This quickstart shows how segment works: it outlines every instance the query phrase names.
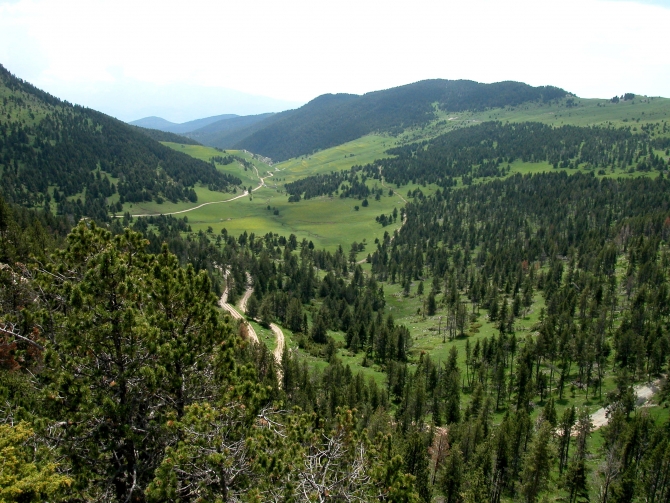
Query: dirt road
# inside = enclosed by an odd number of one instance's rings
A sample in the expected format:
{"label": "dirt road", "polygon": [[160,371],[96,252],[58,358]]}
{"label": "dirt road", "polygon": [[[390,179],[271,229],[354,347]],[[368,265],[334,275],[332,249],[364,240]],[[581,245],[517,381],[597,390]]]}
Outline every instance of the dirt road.
{"label": "dirt road", "polygon": [[[661,379],[656,380],[656,381],[635,386],[634,389],[637,399],[636,400],[636,406],[643,406],[660,390],[661,384]],[[595,430],[607,425],[609,421],[608,412],[606,408],[600,408],[591,415],[591,421],[593,425],[593,429]]]}
{"label": "dirt road", "polygon": [[[230,313],[233,318],[237,320],[242,320],[242,322],[246,324],[247,332],[251,340],[256,343],[260,343],[258,337],[254,329],[235,308],[231,305],[227,303],[228,292],[227,285],[219,301],[219,306],[223,309]],[[219,270],[223,272],[224,279],[227,278],[227,271],[223,271],[220,267]]]}
{"label": "dirt road", "polygon": [[280,327],[271,322],[270,327],[275,334],[277,341],[276,347],[273,352],[274,357],[278,364],[281,364],[282,360],[282,355],[284,348],[285,343],[284,336],[283,332]]}
{"label": "dirt road", "polygon": [[[273,353],[274,357],[278,364],[281,364],[284,345],[285,341],[283,332],[279,326],[271,322],[270,327],[276,337],[277,341],[276,347]],[[253,293],[252,280],[251,275],[247,272],[247,288],[244,295],[240,301],[239,307],[242,312],[246,313],[248,300]]]}
{"label": "dirt road", "polygon": [[253,293],[253,288],[251,285],[252,280],[251,276],[248,272],[246,276],[247,278],[247,288],[242,298],[239,303],[240,310],[244,313],[248,312],[247,311],[247,304],[250,297]]}
{"label": "dirt road", "polygon": [[[133,217],[142,217],[166,215],[174,215],[181,214],[193,211],[208,205],[226,203],[231,202],[242,198],[250,194],[246,189],[242,194],[229,199],[204,203],[189,209],[173,212],[148,214],[148,213],[130,215]],[[266,185],[264,181],[265,179],[273,176],[273,173],[269,172],[267,176],[261,178],[256,167],[254,168],[259,179],[259,184],[257,187],[253,188],[251,192],[254,192]],[[124,215],[116,215],[117,218],[122,218]]]}
{"label": "dirt road", "polygon": [[[281,370],[282,355],[285,341],[283,332],[279,326],[271,322],[270,327],[276,338],[276,346],[273,352],[273,356],[277,364],[276,370],[280,386],[282,381],[282,368]],[[248,301],[253,292],[252,281],[251,275],[247,272],[247,288],[244,295],[240,301],[239,306],[242,312],[246,313]],[[254,337],[256,337],[256,343],[258,340],[254,331]]]}

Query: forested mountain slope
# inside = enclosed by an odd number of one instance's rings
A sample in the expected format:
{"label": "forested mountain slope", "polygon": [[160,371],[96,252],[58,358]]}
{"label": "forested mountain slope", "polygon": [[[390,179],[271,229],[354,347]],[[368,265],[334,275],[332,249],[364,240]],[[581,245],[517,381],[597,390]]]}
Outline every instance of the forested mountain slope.
{"label": "forested mountain slope", "polygon": [[274,117],[271,124],[239,142],[235,147],[247,149],[279,161],[344,143],[374,131],[397,132],[409,127],[423,125],[435,118],[434,103],[443,111],[483,110],[489,108],[512,106],[531,101],[549,101],[563,97],[567,94],[564,90],[549,86],[543,87],[532,87],[522,83],[508,82],[485,84],[465,80],[455,81],[437,79],[423,81],[395,88],[358,95],[341,94],[320,96],[297,110],[283,112]]}
{"label": "forested mountain slope", "polygon": [[[670,486],[657,480],[670,474],[666,408],[637,408],[633,383],[656,381],[668,370],[670,265],[670,186],[665,165],[656,169],[659,176],[610,179],[565,169],[439,190],[432,198],[419,195],[402,210],[407,221],[396,234],[380,240],[368,258],[371,276],[340,250],[331,258],[303,249],[301,257],[313,256],[314,265],[327,271],[321,282],[296,270],[285,255],[276,274],[269,264],[253,269],[259,315],[284,323],[298,334],[300,347],[329,361],[330,375],[324,377],[322,400],[331,407],[353,405],[348,386],[358,386],[355,378],[337,374],[338,358],[384,369],[391,409],[400,430],[410,433],[415,425],[430,421],[423,459],[432,477],[417,471],[416,489],[426,502],[436,495],[467,494],[475,501],[541,501],[541,493],[562,498],[593,498],[607,487],[615,494],[636,495],[640,500],[661,501],[670,495]],[[285,364],[291,373],[283,391],[301,399],[309,381]],[[608,406],[610,425],[595,433],[589,415],[595,402]],[[300,326],[300,312],[294,313],[292,290],[312,315],[312,324]],[[418,309],[405,327],[397,316],[406,302]],[[435,454],[441,443],[450,442],[444,458]],[[399,284],[402,302],[390,299]],[[369,299],[357,297],[357,288],[367,292]],[[625,456],[634,449],[638,456]]]}
{"label": "forested mountain slope", "polygon": [[[0,270],[0,394],[0,462],[4,494],[21,496],[7,501],[259,501],[286,500],[308,502],[326,491],[336,499],[351,498],[360,501],[418,502],[411,474],[385,428],[373,437],[359,431],[353,411],[342,409],[322,416],[292,408],[299,402],[291,397],[289,411],[278,407],[284,397],[277,379],[277,363],[263,345],[250,345],[243,340],[244,324],[238,326],[217,311],[207,274],[190,264],[184,268],[166,246],[151,254],[145,236],[112,222],[113,233],[82,220],[66,239],[41,241],[32,238],[48,220],[38,212],[26,220],[0,199],[0,259],[4,261]],[[277,237],[246,241],[247,235],[218,246],[222,263],[244,277],[245,268],[254,268],[263,244],[280,246]],[[361,389],[383,396],[377,385],[363,382]],[[162,223],[180,223],[170,218],[161,218]],[[298,376],[308,371],[296,367]],[[325,454],[327,467],[319,461]]]}
{"label": "forested mountain slope", "polygon": [[[27,485],[44,499],[67,501],[86,493],[91,499],[163,501],[172,494],[206,499],[271,500],[279,494],[307,503],[326,490],[344,500],[430,502],[437,498],[486,502],[541,501],[543,496],[593,498],[607,485],[609,491],[651,501],[667,501],[670,451],[666,429],[649,414],[668,415],[660,406],[635,412],[634,381],[656,379],[668,369],[670,186],[665,176],[613,180],[561,170],[547,174],[521,176],[437,192],[433,198],[418,197],[405,208],[406,223],[393,239],[387,235],[370,255],[369,273],[341,250],[326,253],[290,236],[221,233],[211,245],[219,263],[230,271],[226,280],[232,303],[247,287],[246,272],[252,275],[254,293],[249,300],[248,315],[289,327],[298,344],[277,363],[264,345],[243,344],[244,325],[235,326],[216,313],[206,275],[181,267],[167,249],[149,250],[142,237],[114,222],[116,236],[83,221],[56,252],[32,236],[39,233],[37,219],[24,218],[20,225],[0,200],[0,250],[11,265],[0,270],[3,330],[0,342],[0,390],[5,398],[0,448],[13,438],[28,469],[39,469],[49,486]],[[408,290],[424,280],[429,285],[424,310],[444,318],[446,359],[439,361],[419,347],[428,336],[394,320],[385,292],[398,282]],[[576,394],[596,402],[605,400],[611,410],[611,425],[594,434],[587,411],[572,408]],[[368,379],[341,360],[345,350],[383,372],[383,380]],[[138,219],[131,227],[150,234],[149,225],[184,230],[185,222],[163,217],[156,220]],[[533,310],[539,310],[532,333],[518,330],[519,323]],[[300,350],[325,358],[323,365],[310,369]],[[478,334],[483,318],[497,327],[491,337]],[[31,247],[37,250],[37,262],[27,258]],[[195,240],[210,240],[203,232]]]}
{"label": "forested mountain slope", "polygon": [[2,172],[2,192],[9,201],[28,206],[48,205],[53,201],[58,204],[58,212],[71,214],[77,219],[83,215],[93,216],[100,220],[106,220],[109,211],[107,199],[118,192],[120,202],[159,199],[196,201],[197,197],[193,189],[196,183],[206,184],[213,190],[225,191],[241,182],[236,178],[217,171],[213,165],[195,159],[165,147],[129,125],[98,112],[62,101],[17,78],[0,66],[0,168]]}
{"label": "forested mountain slope", "polygon": [[[160,215],[133,219],[129,213],[109,221],[82,220],[72,228],[69,215],[0,203],[0,498],[28,501],[370,501],[420,503],[661,502],[670,500],[670,444],[667,401],[670,389],[660,387],[670,363],[670,198],[668,134],[664,119],[639,123],[643,111],[629,102],[637,121],[616,128],[491,121],[415,143],[403,140],[384,158],[301,179],[276,166],[253,164],[251,154],[175,145],[236,172],[259,185],[228,204],[244,204],[237,214],[224,204],[205,217]],[[2,191],[20,175],[77,165],[80,154],[94,181],[106,186],[114,169],[120,184],[129,182],[127,162],[156,183],[171,186],[211,163],[190,164],[166,178],[168,158],[141,157],[153,140],[100,114],[64,103],[9,77],[2,92]],[[346,211],[342,240],[353,239],[352,215],[364,216],[380,237],[323,249],[295,235],[294,222],[313,210],[314,197],[328,205],[321,219]],[[225,228],[254,206],[277,217],[268,231],[257,225],[235,235]],[[337,94],[313,103],[324,116],[362,97]],[[244,298],[247,320],[234,320],[216,306],[224,290],[228,304]],[[279,358],[272,354],[272,340],[260,331],[281,323],[286,344]],[[661,388],[658,399],[638,408],[636,386],[649,382]],[[88,196],[93,185],[82,182],[83,191],[66,197],[54,174],[47,188],[60,200]],[[595,431],[591,414],[606,407],[608,424]],[[419,99],[406,120],[422,122],[423,113]],[[497,102],[467,95],[474,107]],[[520,165],[529,172],[538,165],[545,173],[514,174]],[[353,153],[340,150],[333,154],[349,163]],[[248,338],[250,326],[259,331],[258,344]],[[461,104],[459,96],[434,103]],[[392,119],[390,102],[380,116]],[[107,130],[125,135],[107,139]],[[278,123],[291,114],[270,117]]]}

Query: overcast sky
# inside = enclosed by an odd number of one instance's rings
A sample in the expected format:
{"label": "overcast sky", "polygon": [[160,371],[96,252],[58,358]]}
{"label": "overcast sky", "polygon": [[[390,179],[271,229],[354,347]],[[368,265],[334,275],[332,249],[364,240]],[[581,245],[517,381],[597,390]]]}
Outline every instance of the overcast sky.
{"label": "overcast sky", "polygon": [[321,94],[339,92],[362,93],[431,78],[468,79],[484,82],[514,80],[536,85],[554,84],[583,97],[607,98],[627,92],[670,97],[670,0],[627,1],[611,0],[241,0],[0,0],[0,63],[16,75],[64,99],[98,109],[127,121],[154,114],[176,122],[225,113],[249,114],[293,108]]}

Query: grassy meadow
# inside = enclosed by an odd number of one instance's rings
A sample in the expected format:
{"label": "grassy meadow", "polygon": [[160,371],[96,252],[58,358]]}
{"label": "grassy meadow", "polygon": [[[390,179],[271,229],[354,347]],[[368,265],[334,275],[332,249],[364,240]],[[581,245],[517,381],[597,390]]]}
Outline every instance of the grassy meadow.
{"label": "grassy meadow", "polygon": [[[261,235],[272,232],[287,236],[293,233],[300,239],[312,240],[316,247],[334,250],[340,245],[344,247],[364,239],[370,242],[376,237],[381,238],[386,230],[390,232],[400,224],[383,228],[374,220],[377,215],[391,213],[394,208],[400,209],[405,203],[396,195],[388,196],[388,190],[378,202],[371,198],[368,207],[362,207],[360,201],[326,196],[296,203],[288,203],[288,197],[283,189],[283,184],[306,176],[310,173],[304,174],[300,164],[271,166],[255,159],[250,153],[229,150],[224,153],[209,147],[164,143],[170,147],[206,161],[216,156],[230,154],[245,158],[256,166],[260,177],[272,176],[265,180],[265,185],[254,191],[252,195],[230,200],[242,194],[241,189],[235,194],[209,191],[206,187],[196,187],[198,203],[161,203],[152,202],[127,204],[123,208],[133,216],[182,212],[176,216],[187,216],[193,231],[206,230],[210,226],[217,234],[225,227],[228,232],[237,235],[246,231]],[[217,165],[218,169],[238,176],[246,187],[258,187],[260,181],[254,170],[244,168],[240,163],[236,162],[225,166]],[[417,186],[403,187],[403,192],[412,189]],[[335,153],[327,152],[325,156],[334,157]],[[214,203],[194,209],[204,203]],[[375,182],[369,181],[370,186],[374,188]],[[430,193],[430,189],[422,189],[426,193]],[[276,208],[278,215],[273,214]]]}

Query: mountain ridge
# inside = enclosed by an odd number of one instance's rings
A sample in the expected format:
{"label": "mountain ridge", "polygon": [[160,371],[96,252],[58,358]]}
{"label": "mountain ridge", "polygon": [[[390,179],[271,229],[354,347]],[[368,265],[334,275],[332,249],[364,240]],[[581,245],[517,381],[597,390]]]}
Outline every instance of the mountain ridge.
{"label": "mountain ridge", "polygon": [[129,122],[130,125],[152,129],[155,129],[170,133],[181,134],[191,132],[216,122],[235,118],[240,116],[233,114],[222,114],[220,115],[212,116],[193,120],[182,123],[175,123],[159,117],[153,116],[147,117]]}
{"label": "mountain ridge", "polygon": [[278,114],[270,113],[245,116],[240,116],[215,122],[193,131],[184,133],[185,136],[193,140],[206,145],[219,148],[229,148],[239,141],[247,137],[268,124],[266,121]]}
{"label": "mountain ridge", "polygon": [[508,106],[514,106],[531,101],[550,101],[568,96],[568,91],[552,86],[533,87],[523,83],[509,81],[487,84],[466,80],[432,79],[360,95],[344,94],[328,94],[319,96],[298,109],[282,112],[273,117],[273,121],[235,144],[233,148],[244,149],[258,153],[277,161],[281,161],[347,142],[375,131],[397,133],[407,128],[426,124],[436,116],[436,107],[443,111],[457,112],[467,110],[480,110]]}

